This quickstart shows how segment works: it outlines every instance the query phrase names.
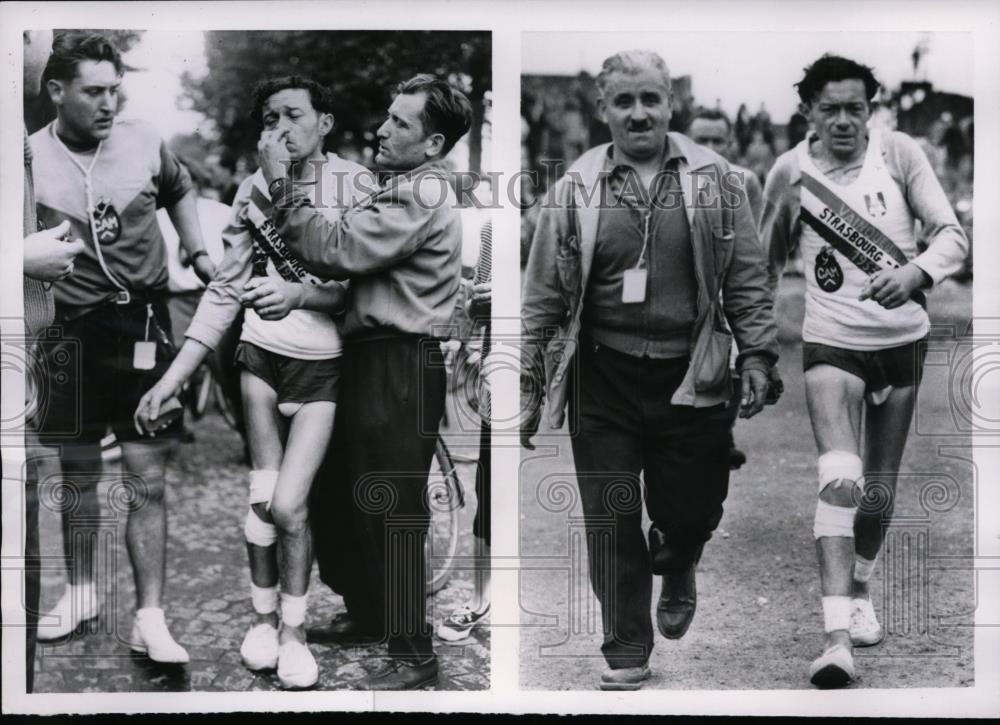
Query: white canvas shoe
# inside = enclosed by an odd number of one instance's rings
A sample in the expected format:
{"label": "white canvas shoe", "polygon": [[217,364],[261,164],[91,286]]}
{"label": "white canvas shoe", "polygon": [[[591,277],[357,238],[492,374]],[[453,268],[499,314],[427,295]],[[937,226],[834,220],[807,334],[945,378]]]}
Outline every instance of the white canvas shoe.
{"label": "white canvas shoe", "polygon": [[851,604],[851,613],[849,631],[852,645],[864,647],[878,644],[884,637],[884,632],[878,621],[874,608],[869,598],[853,598]]}
{"label": "white canvas shoe", "polygon": [[78,625],[98,617],[100,609],[97,601],[96,588],[92,584],[83,586],[67,586],[59,600],[52,610],[44,615],[38,622],[37,640],[43,642],[54,641],[67,636],[75,630]]}
{"label": "white canvas shoe", "polygon": [[823,654],[812,663],[809,670],[810,680],[812,684],[820,688],[834,688],[846,686],[854,679],[855,673],[852,654],[848,648],[841,644],[835,644],[827,649]]}
{"label": "white canvas shoe", "polygon": [[318,681],[318,666],[312,654],[306,645],[295,640],[291,640],[279,646],[277,674],[281,687],[285,689],[303,689],[311,687]]}
{"label": "white canvas shoe", "polygon": [[278,630],[269,623],[263,622],[252,627],[247,633],[241,645],[240,652],[243,663],[249,670],[260,670],[273,669],[278,666],[279,650]]}
{"label": "white canvas shoe", "polygon": [[144,608],[137,611],[131,638],[130,646],[133,651],[145,654],[153,661],[172,664],[184,664],[189,662],[189,656],[186,650],[173,639],[167,627],[163,610],[159,608]]}

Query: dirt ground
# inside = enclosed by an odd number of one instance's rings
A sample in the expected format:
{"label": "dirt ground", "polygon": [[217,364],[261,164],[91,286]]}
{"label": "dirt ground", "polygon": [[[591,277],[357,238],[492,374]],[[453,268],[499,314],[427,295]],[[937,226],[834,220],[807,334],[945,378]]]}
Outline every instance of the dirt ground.
{"label": "dirt ground", "polygon": [[[735,432],[737,443],[748,455],[748,463],[732,475],[722,526],[707,546],[698,573],[698,610],[690,630],[680,642],[658,638],[650,662],[654,676],[643,689],[809,689],[807,666],[822,651],[822,619],[812,524],[815,496],[816,451],[805,406],[801,359],[802,279],[791,277],[784,281],[778,307],[782,341],[781,371],[787,390],[779,403],[751,421],[740,421]],[[873,600],[888,637],[877,647],[855,650],[858,688],[958,687],[974,685],[972,628],[976,600],[972,567],[975,482],[969,433],[962,430],[960,371],[967,348],[955,339],[967,333],[972,287],[946,283],[929,297],[933,328],[924,379],[902,467],[895,518],[873,580]],[[582,522],[568,438],[549,434],[534,451],[523,450],[520,495],[521,559],[521,687],[527,689],[595,689],[602,670],[600,609],[587,580]]]}

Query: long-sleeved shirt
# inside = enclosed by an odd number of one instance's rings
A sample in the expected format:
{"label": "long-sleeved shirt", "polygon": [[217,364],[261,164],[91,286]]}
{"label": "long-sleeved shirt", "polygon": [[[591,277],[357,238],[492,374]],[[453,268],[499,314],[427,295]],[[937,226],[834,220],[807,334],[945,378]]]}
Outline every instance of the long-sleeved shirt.
{"label": "long-sleeved shirt", "polygon": [[342,333],[346,341],[399,334],[449,338],[450,324],[460,288],[461,268],[461,222],[455,196],[442,161],[433,161],[404,174],[393,175],[386,184],[336,219],[329,219],[312,206],[307,194],[293,184],[286,184],[281,198],[277,198],[271,214],[278,232],[308,271],[322,278],[351,281]]}

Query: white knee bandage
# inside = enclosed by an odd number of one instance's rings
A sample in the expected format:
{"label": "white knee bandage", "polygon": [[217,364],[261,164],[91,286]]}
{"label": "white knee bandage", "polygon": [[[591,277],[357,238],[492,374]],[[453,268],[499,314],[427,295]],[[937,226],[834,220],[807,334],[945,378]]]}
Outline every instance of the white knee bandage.
{"label": "white knee bandage", "polygon": [[273,545],[277,540],[277,531],[274,524],[263,521],[251,507],[247,514],[244,530],[245,537],[247,542],[263,547],[267,547]]}
{"label": "white knee bandage", "polygon": [[304,623],[306,614],[307,595],[297,596],[293,596],[283,592],[280,594],[281,608],[281,619],[284,624],[295,627],[300,626]]}
{"label": "white knee bandage", "polygon": [[270,470],[251,470],[249,473],[249,503],[252,505],[258,503],[265,503],[267,509],[269,509],[278,477],[278,471]]}
{"label": "white knee bandage", "polygon": [[[864,490],[863,463],[858,456],[848,451],[834,450],[821,455],[818,460],[818,478],[820,495],[828,486],[839,487],[844,480]],[[813,533],[815,538],[828,537],[854,537],[854,520],[857,507],[854,503],[854,491],[850,490],[851,503],[847,505],[834,505],[820,499],[817,503],[815,512]]]}
{"label": "white knee bandage", "polygon": [[850,625],[851,598],[847,596],[822,596],[822,604],[824,619],[824,628],[827,633],[839,630],[848,630]]}
{"label": "white knee bandage", "polygon": [[863,583],[867,583],[871,578],[877,560],[877,556],[873,559],[866,559],[860,555],[856,555],[855,559],[854,576],[854,580]]}
{"label": "white knee bandage", "polygon": [[842,480],[852,481],[863,488],[863,462],[856,454],[846,451],[834,450],[821,455],[818,460],[818,475],[819,491],[821,492],[828,486]]}

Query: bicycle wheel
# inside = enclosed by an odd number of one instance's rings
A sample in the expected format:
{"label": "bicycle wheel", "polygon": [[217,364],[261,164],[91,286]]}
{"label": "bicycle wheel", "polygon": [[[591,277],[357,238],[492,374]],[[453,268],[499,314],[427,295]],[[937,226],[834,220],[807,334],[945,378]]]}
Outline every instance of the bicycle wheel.
{"label": "bicycle wheel", "polygon": [[452,575],[458,546],[459,530],[459,512],[465,506],[464,494],[454,461],[444,441],[439,437],[436,447],[434,461],[428,482],[428,506],[431,516],[431,520],[425,547],[427,595],[433,595],[444,587]]}

